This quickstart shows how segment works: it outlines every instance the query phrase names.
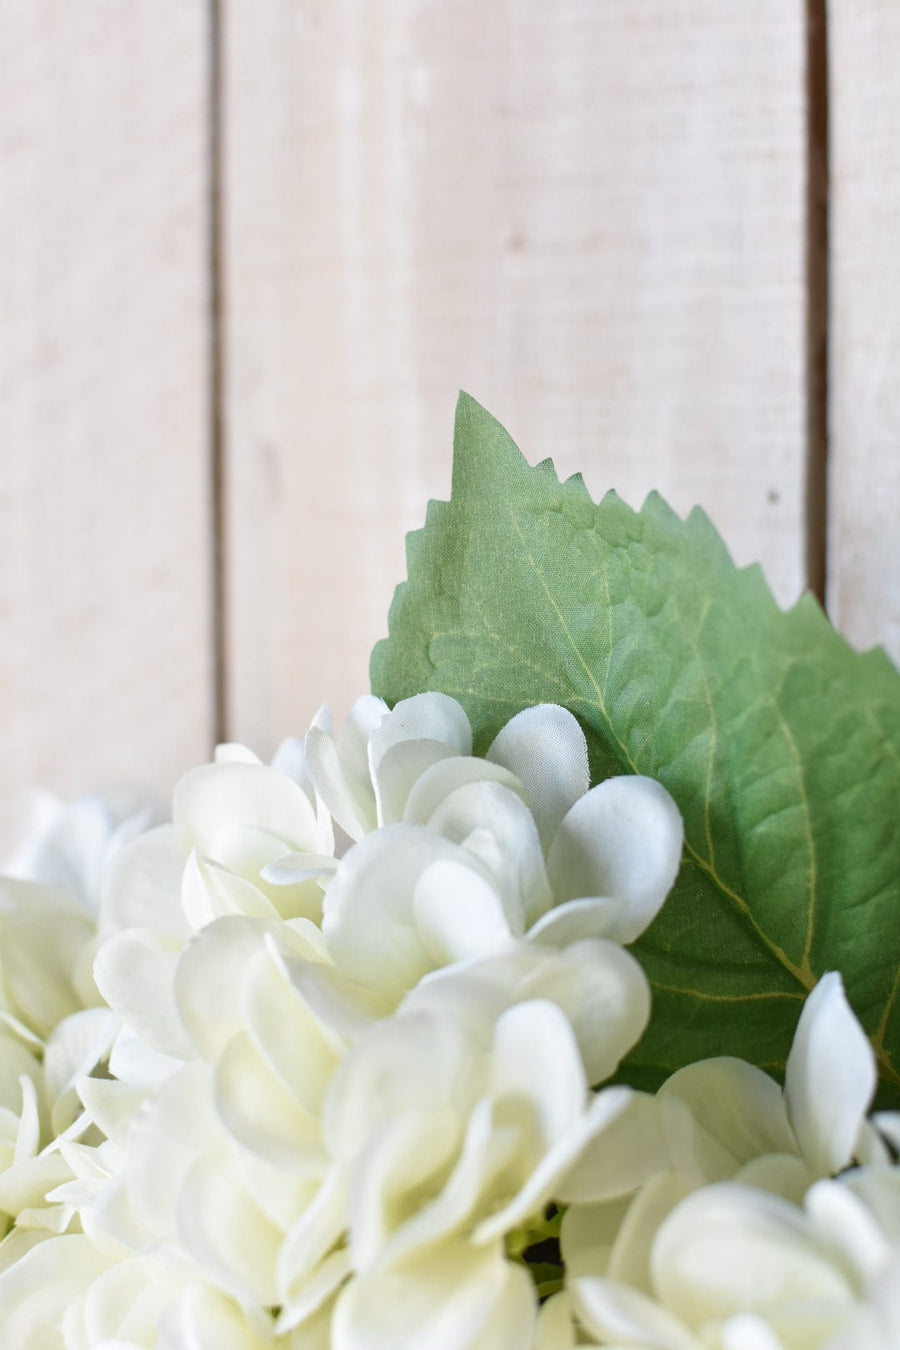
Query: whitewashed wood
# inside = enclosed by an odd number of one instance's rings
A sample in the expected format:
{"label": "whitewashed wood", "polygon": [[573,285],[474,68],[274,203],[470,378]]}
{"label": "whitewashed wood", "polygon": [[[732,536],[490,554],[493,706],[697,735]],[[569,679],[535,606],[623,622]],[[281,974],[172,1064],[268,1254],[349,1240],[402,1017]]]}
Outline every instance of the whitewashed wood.
{"label": "whitewashed wood", "polygon": [[205,0],[162,5],[153,0],[6,0],[0,7],[0,416],[2,427],[0,509],[0,805],[29,783],[76,794],[126,777],[168,788],[182,769],[206,753],[211,738],[210,533],[208,496],[206,176],[208,35]]}
{"label": "whitewashed wood", "polygon": [[900,134],[900,7],[895,0],[830,0],[831,270],[830,363],[830,420],[831,424],[829,606],[837,626],[859,647],[882,643],[900,664]]}
{"label": "whitewashed wood", "polygon": [[332,5],[230,0],[226,7],[227,175],[229,664],[231,731],[267,750],[282,733],[303,727],[320,699],[344,706],[367,684],[367,654],[384,626],[393,586],[404,575],[403,532],[422,522],[427,498],[448,491],[453,408],[458,385],[466,388],[503,420],[532,461],[551,454],[565,474],[581,468],[596,495],[615,485],[634,505],[655,485],[682,511],[702,501],[742,562],[761,557],[782,600],[795,598],[803,581],[804,298],[804,5],[797,0],[766,0],[749,7],[708,0],[526,0],[510,5],[354,0]]}

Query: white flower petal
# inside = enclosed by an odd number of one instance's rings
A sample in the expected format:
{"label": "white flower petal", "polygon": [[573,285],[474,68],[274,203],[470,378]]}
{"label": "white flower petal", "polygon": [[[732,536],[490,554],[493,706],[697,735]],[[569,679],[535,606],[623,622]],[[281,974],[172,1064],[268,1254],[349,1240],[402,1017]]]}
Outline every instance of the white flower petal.
{"label": "white flower petal", "polygon": [[849,1282],[827,1251],[816,1241],[806,1217],[792,1205],[769,1193],[725,1182],[693,1193],[668,1216],[659,1232],[652,1256],[653,1283],[662,1302],[690,1325],[699,1326],[709,1319],[724,1318],[744,1311],[761,1313],[804,1302],[840,1309],[851,1306],[855,1296]]}
{"label": "white flower petal", "polygon": [[591,1107],[603,1127],[592,1131],[566,1173],[556,1184],[555,1193],[557,1199],[568,1203],[593,1204],[633,1192],[653,1174],[668,1167],[671,1162],[658,1100],[650,1095],[622,1087],[604,1088],[595,1098]]}
{"label": "white flower petal", "polygon": [[163,825],[141,835],[118,851],[111,859],[104,874],[100,908],[100,931],[104,936],[128,928],[151,928],[173,938],[187,939],[190,930],[185,918],[180,899],[184,859],[173,825]]}
{"label": "white flower petal", "polygon": [[497,782],[524,800],[524,790],[513,774],[503,767],[477,757],[453,755],[439,760],[421,774],[409,794],[404,811],[404,822],[411,824],[427,824],[442,802],[458,788],[477,782],[490,781]]}
{"label": "white flower petal", "polygon": [[184,914],[192,930],[197,931],[219,918],[235,915],[249,916],[266,919],[276,919],[280,916],[275,906],[263,891],[252,882],[209,860],[202,859],[193,851],[186,862],[183,874],[181,895]]}
{"label": "white flower petal", "polygon": [[654,1241],[662,1222],[687,1195],[688,1189],[683,1178],[673,1169],[655,1174],[637,1193],[627,1209],[620,1228],[612,1245],[607,1273],[609,1278],[651,1296],[653,1292],[650,1265]]}
{"label": "white flower petal", "polygon": [[78,974],[85,952],[89,952],[94,933],[93,924],[86,915],[38,912],[3,925],[3,982],[14,1011],[43,1038],[47,1038],[57,1024],[83,1007],[82,993],[79,989]]}
{"label": "white flower petal", "polygon": [[372,1132],[406,1110],[448,1104],[460,1111],[468,1111],[484,1090],[486,1083],[484,1056],[461,1027],[451,1021],[423,1013],[412,1013],[379,1022],[357,1043],[335,1072],[323,1110],[324,1134],[334,1157],[350,1160],[367,1141]]}
{"label": "white flower petal", "polygon": [[375,826],[376,820],[374,792],[368,782],[360,783],[346,775],[334,741],[329,732],[314,726],[307,733],[305,744],[308,766],[318,794],[337,823],[353,840],[359,840]]}
{"label": "white flower petal", "polygon": [[544,1000],[536,1000],[513,1006],[500,1017],[495,1028],[489,1091],[496,1103],[502,1103],[505,1096],[514,1101],[527,1101],[534,1110],[543,1143],[548,1147],[579,1119],[587,1103],[587,1081],[574,1033],[565,1015],[554,1003]]}
{"label": "white flower petal", "polygon": [[833,1243],[836,1249],[844,1254],[845,1263],[856,1275],[861,1287],[872,1285],[891,1257],[891,1244],[876,1219],[859,1197],[847,1185],[823,1179],[812,1186],[805,1198],[805,1208],[816,1230],[816,1234]]}
{"label": "white flower petal", "polygon": [[330,965],[283,956],[282,961],[286,975],[331,1041],[336,1050],[356,1041],[373,1023],[389,1011],[389,1002],[381,1000],[370,990],[355,984]]}
{"label": "white flower petal", "polygon": [[521,782],[538,827],[544,849],[549,849],[563,819],[569,810],[590,788],[587,747],[583,731],[570,711],[556,705],[542,704],[524,710],[512,718],[498,734],[487,753],[487,759],[510,770]]}
{"label": "white flower petal", "polygon": [[215,1103],[220,1116],[228,1131],[247,1148],[275,1166],[300,1175],[321,1175],[325,1165],[325,1155],[321,1145],[319,1122],[311,1113],[303,1109],[265,1062],[248,1035],[240,1033],[231,1040],[221,1056],[215,1070]]}
{"label": "white flower petal", "polygon": [[212,1153],[199,1159],[186,1174],[177,1204],[178,1232],[187,1252],[213,1281],[237,1300],[269,1306],[274,1305],[277,1298],[275,1271],[282,1234],[266,1217],[235,1178],[226,1157]]}
{"label": "white flower petal", "polygon": [[575,1350],[576,1344],[570,1297],[567,1292],[561,1291],[544,1301],[539,1311],[533,1350]]}
{"label": "white flower petal", "polygon": [[78,1094],[91,1120],[105,1136],[120,1148],[124,1148],[130,1128],[136,1114],[144,1099],[144,1092],[114,1079],[86,1077],[77,1081]]}
{"label": "white flower petal", "polygon": [[524,1268],[505,1261],[497,1248],[479,1251],[461,1242],[449,1243],[421,1253],[416,1259],[352,1279],[340,1296],[335,1309],[332,1332],[334,1350],[469,1350],[518,1350],[531,1344],[536,1317],[536,1300],[530,1279]]}
{"label": "white flower petal", "polygon": [[900,1166],[855,1168],[839,1177],[840,1184],[848,1189],[859,1198],[876,1221],[883,1232],[900,1253]]}
{"label": "white flower petal", "polygon": [[413,914],[420,939],[433,964],[439,966],[486,956],[501,950],[509,944],[512,936],[509,919],[497,891],[481,874],[462,862],[445,859],[427,866],[416,884],[413,905]]}
{"label": "white flower petal", "polygon": [[628,918],[629,902],[621,897],[591,897],[568,901],[549,910],[528,930],[527,940],[546,946],[562,948],[579,941],[592,938],[614,938],[622,929]]}
{"label": "white flower petal", "polygon": [[109,1063],[110,1075],[135,1089],[152,1090],[163,1083],[183,1066],[183,1061],[160,1053],[138,1038],[128,1027],[123,1025],[117,1035],[110,1054]]}
{"label": "white flower petal", "polygon": [[554,1198],[565,1198],[571,1194],[571,1177],[582,1155],[604,1137],[607,1130],[615,1130],[619,1120],[626,1112],[631,1090],[626,1088],[609,1088],[592,1099],[588,1107],[529,1170],[521,1187],[508,1203],[476,1226],[472,1240],[477,1244],[488,1243],[517,1227],[539,1212],[548,1201]]}
{"label": "white flower petal", "polygon": [[548,860],[550,880],[558,902],[585,897],[624,898],[628,903],[627,912],[609,936],[621,942],[632,942],[654,918],[677,877],[682,852],[683,828],[680,813],[668,792],[655,780],[636,775],[608,779],[584,795],[566,815],[555,837]]}
{"label": "white flower petal", "polygon": [[415,924],[413,911],[415,887],[425,869],[440,858],[455,859],[460,853],[454,845],[422,827],[399,824],[386,827],[370,835],[348,851],[324,894],[322,928],[331,952],[340,969],[353,980],[372,987],[397,1000],[431,969],[433,964],[422,943]]}
{"label": "white flower petal", "polygon": [[[560,1249],[569,1282],[578,1275],[607,1275],[613,1245],[620,1231],[633,1197],[626,1195],[594,1205],[571,1204],[564,1212],[560,1229]],[[651,1179],[647,1186],[652,1185],[655,1179]]]}
{"label": "white flower petal", "polygon": [[374,1132],[354,1165],[350,1193],[350,1242],[355,1270],[363,1270],[374,1263],[395,1230],[407,1216],[410,1200],[433,1191],[446,1177],[460,1142],[459,1117],[445,1106],[427,1107],[404,1111]]}
{"label": "white flower petal", "polygon": [[387,704],[379,697],[366,694],[355,701],[337,737],[337,745],[341,763],[351,784],[367,787],[371,798],[371,782],[369,770],[369,742],[372,735],[384,720],[390,711]]}
{"label": "white flower petal", "polygon": [[160,1319],[160,1350],[227,1350],[271,1350],[272,1340],[268,1335],[258,1334],[235,1304],[212,1288],[196,1284],[187,1289],[180,1299],[165,1310]]}
{"label": "white flower petal", "polygon": [[410,794],[423,775],[437,764],[453,756],[453,750],[442,742],[420,739],[399,741],[386,749],[379,760],[375,784],[378,826],[382,826],[403,821]]}
{"label": "white flower petal", "polygon": [[785,1105],[804,1158],[813,1173],[822,1176],[837,1173],[851,1162],[859,1131],[870,1106],[878,1080],[873,1049],[847,1001],[840,975],[834,972],[823,976],[805,1002],[786,1067]]}
{"label": "white flower petal", "polygon": [[546,872],[543,853],[533,817],[518,795],[498,782],[481,781],[464,785],[454,790],[433,812],[427,824],[446,838],[462,846],[486,868],[501,895],[514,930],[521,934],[549,908],[553,900]]}
{"label": "white flower petal", "polygon": [[723,1327],[721,1334],[722,1350],[786,1350],[783,1343],[764,1319],[751,1314],[742,1314],[730,1319]]}
{"label": "white flower petal", "polygon": [[162,1085],[137,1113],[132,1126],[128,1143],[127,1183],[129,1195],[139,1218],[154,1233],[163,1237],[174,1236],[177,1203],[188,1171],[210,1141],[220,1144],[225,1134],[213,1108],[210,1072],[205,1064],[196,1061],[185,1066]]}
{"label": "white flower petal", "polygon": [[[426,1202],[397,1229],[385,1247],[379,1264],[385,1266],[414,1257],[417,1252],[456,1234],[469,1225],[479,1206],[502,1186],[508,1191],[508,1176],[516,1164],[521,1172],[521,1132],[516,1124],[496,1120],[492,1101],[486,1097],[479,1100],[469,1115],[464,1142],[455,1166],[446,1183],[433,1200]],[[507,1225],[505,1215],[496,1230],[499,1235],[515,1224],[515,1219]],[[484,1244],[490,1245],[492,1234],[484,1234]]]}
{"label": "white flower petal", "polygon": [[50,1238],[39,1242],[24,1253],[0,1274],[0,1306],[2,1310],[3,1350],[55,1350],[60,1345],[59,1330],[63,1314],[68,1304],[82,1293],[109,1265],[109,1258],[81,1233]]}
{"label": "white flower petal", "polygon": [[642,1293],[613,1281],[595,1276],[581,1276],[571,1281],[571,1294],[577,1315],[589,1332],[597,1336],[607,1345],[633,1346],[643,1350],[700,1350],[697,1341],[676,1318]]}
{"label": "white flower petal", "polygon": [[[765,1154],[791,1154],[796,1152],[796,1144],[787,1117],[779,1085],[764,1072],[742,1060],[730,1057],[718,1057],[695,1063],[675,1072],[660,1088],[660,1098],[676,1097],[688,1107],[693,1119],[703,1132],[735,1159],[735,1167]],[[708,1180],[720,1179],[711,1175]]]}
{"label": "white flower petal", "polygon": [[240,824],[256,828],[276,837],[293,851],[317,851],[317,821],[312,805],[300,787],[284,775],[266,766],[234,762],[198,766],[185,774],[176,786],[173,798],[173,823],[185,854],[195,847],[201,856],[215,858],[214,841],[222,827]]}
{"label": "white flower petal", "polygon": [[178,948],[169,937],[149,929],[128,929],[112,935],[101,947],[94,962],[94,976],[103,998],[128,1027],[149,1046],[163,1054],[177,1058],[187,1058],[192,1050],[178,1014],[173,993],[173,984],[179,953]]}
{"label": "white flower petal", "polygon": [[47,1044],[44,1054],[44,1087],[46,1101],[50,1107],[52,1128],[56,1134],[61,1134],[71,1125],[80,1112],[80,1105],[76,1089],[78,1079],[93,1072],[102,1061],[107,1059],[119,1027],[119,1019],[108,1008],[91,1008],[71,1016],[58,1025]]}
{"label": "white flower petal", "polygon": [[263,880],[275,886],[291,886],[311,880],[323,880],[329,878],[337,868],[337,860],[332,857],[311,853],[293,853],[287,854],[262,868],[261,875]]}
{"label": "white flower petal", "polygon": [[40,1082],[41,1074],[40,1065],[34,1055],[16,1040],[8,1036],[0,1035],[0,1109],[7,1108],[17,1114],[21,1100],[21,1077],[26,1076],[36,1084]]}
{"label": "white flower petal", "polygon": [[318,1115],[330,1079],[344,1048],[328,1027],[324,1029],[285,970],[283,959],[273,960],[267,943],[267,958],[256,959],[250,969],[244,993],[244,1009],[247,1029],[257,1049],[297,1103],[310,1113]]}
{"label": "white flower petal", "polygon": [[642,968],[632,955],[617,944],[601,940],[586,940],[574,944],[562,952],[540,953],[531,971],[522,980],[518,993],[520,998],[544,998],[556,1003],[566,1015],[578,1041],[589,1083],[596,1085],[612,1075],[627,1052],[636,1044],[646,1027],[650,1013],[650,989]]}
{"label": "white flower petal", "polygon": [[737,1183],[768,1191],[801,1206],[812,1179],[803,1161],[797,1156],[778,1154],[768,1154],[752,1160],[735,1172],[732,1179]]}
{"label": "white flower petal", "polygon": [[177,1009],[183,1025],[201,1056],[213,1062],[235,1034],[243,1030],[243,1005],[234,992],[241,989],[251,962],[264,950],[264,936],[269,926],[266,921],[229,915],[209,925],[196,936],[180,957],[174,979],[174,992]]}
{"label": "white flower petal", "polygon": [[280,1302],[289,1304],[296,1290],[302,1287],[306,1280],[341,1237],[347,1226],[347,1196],[346,1175],[343,1169],[334,1166],[327,1174],[306,1207],[297,1217],[286,1234],[279,1253],[277,1275]]}
{"label": "white flower petal", "polygon": [[[254,887],[264,894],[276,913],[286,919],[304,916],[317,921],[321,915],[321,889],[314,876],[283,878],[278,883],[270,884],[266,875],[272,866],[278,866],[285,858],[301,856],[312,858],[317,865],[320,855],[316,853],[300,855],[290,852],[289,847],[272,835],[254,826],[235,824],[221,827],[211,844],[216,862],[207,861],[202,864],[206,869],[217,868],[219,873],[249,879]],[[335,865],[333,860],[328,860],[332,871]],[[241,906],[240,912],[248,912]]]}
{"label": "white flower petal", "polygon": [[[352,1267],[349,1249],[341,1248],[328,1255],[315,1272],[286,1299],[282,1299],[282,1308],[276,1323],[276,1331],[280,1337],[311,1318],[338,1290],[352,1272]],[[297,1350],[306,1350],[307,1343],[304,1336]]]}
{"label": "white flower petal", "polygon": [[259,765],[263,762],[254,751],[241,743],[235,742],[220,742],[215,746],[213,759],[215,763],[227,763],[231,762],[255,764]]}
{"label": "white flower petal", "polygon": [[469,756],[472,749],[472,736],[469,721],[461,705],[449,696],[435,692],[427,692],[398,702],[370,733],[368,753],[372,781],[377,783],[379,767],[385,754],[392,746],[405,741],[428,741],[442,744],[453,754]]}

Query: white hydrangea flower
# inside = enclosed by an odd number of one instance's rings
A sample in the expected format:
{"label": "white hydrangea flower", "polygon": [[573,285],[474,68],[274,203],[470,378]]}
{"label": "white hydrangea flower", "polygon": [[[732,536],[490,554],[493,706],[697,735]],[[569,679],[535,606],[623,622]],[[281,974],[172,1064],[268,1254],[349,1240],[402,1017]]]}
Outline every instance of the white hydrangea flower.
{"label": "white hydrangea flower", "polygon": [[[274,923],[282,919],[320,918],[322,899],[321,877],[334,869],[332,824],[305,776],[303,745],[286,741],[269,767],[244,746],[220,746],[215,762],[189,771],[175,788],[172,823],[142,835],[113,859],[105,874],[100,921],[102,944],[93,970],[100,992],[125,1024],[120,1052],[142,1057],[149,1077],[161,1077],[194,1052],[175,1006],[175,975],[179,958],[193,936],[222,916],[244,916]],[[287,858],[295,866],[290,878],[268,879],[269,866]],[[306,871],[296,868],[297,857],[304,859]]]}
{"label": "white hydrangea flower", "polygon": [[100,1002],[91,974],[100,890],[106,867],[124,845],[151,825],[159,813],[155,799],[139,789],[120,788],[103,795],[93,795],[67,803],[49,793],[32,793],[20,805],[23,818],[18,849],[0,868],[0,1017],[15,1033],[37,1048],[65,1016]]}
{"label": "white hydrangea flower", "polygon": [[275,1337],[270,1317],[238,1303],[198,1280],[184,1263],[171,1256],[114,1259],[81,1235],[55,1238],[24,1252],[18,1262],[0,1273],[0,1297],[4,1350],[126,1350],[277,1350],[328,1350],[322,1327],[314,1328],[312,1337],[300,1342],[291,1337]]}
{"label": "white hydrangea flower", "polygon": [[740,1060],[724,1057],[695,1063],[675,1073],[659,1091],[670,1129],[675,1166],[693,1183],[721,1180],[732,1176],[800,1199],[815,1179],[836,1174],[876,1146],[866,1119],[877,1085],[877,1071],[873,1049],[847,1001],[839,973],[829,973],[820,980],[804,1004],[787,1064],[784,1090],[764,1072]]}
{"label": "white hydrangea flower", "polygon": [[[802,1206],[752,1186],[728,1181],[701,1188],[678,1203],[657,1228],[648,1210],[643,1225],[632,1223],[629,1262],[607,1260],[602,1245],[571,1254],[572,1268],[565,1296],[544,1313],[540,1350],[566,1350],[575,1343],[571,1317],[599,1345],[634,1346],[649,1350],[863,1350],[895,1350],[900,1319],[900,1180],[895,1169],[864,1170],[813,1184]],[[871,1191],[879,1197],[875,1206],[869,1203]]]}
{"label": "white hydrangea flower", "polygon": [[[678,874],[683,836],[681,817],[667,792],[655,781],[634,776],[611,779],[590,790],[585,738],[575,718],[563,708],[543,704],[520,713],[502,729],[484,759],[471,757],[471,730],[461,705],[443,694],[425,694],[400,702],[391,713],[366,702],[353,723],[352,758],[317,726],[306,737],[309,768],[318,793],[356,843],[343,858],[325,893],[323,931],[338,964],[356,981],[377,990],[396,1003],[432,969],[501,952],[519,938],[559,947],[592,936],[630,943],[653,919]],[[365,727],[369,738],[366,760],[360,751]]]}
{"label": "white hydrangea flower", "polygon": [[[764,1073],[733,1058],[707,1061],[679,1070],[659,1092],[668,1160],[634,1195],[589,1206],[576,1202],[562,1221],[562,1249],[568,1289],[542,1309],[536,1350],[567,1350],[576,1344],[625,1345],[670,1350],[888,1350],[900,1319],[895,1277],[900,1265],[900,1172],[866,1120],[876,1081],[873,1052],[846,1000],[839,977],[825,975],[805,1003],[789,1058],[784,1091]],[[878,1159],[873,1166],[843,1171],[863,1154]]]}
{"label": "white hydrangea flower", "polygon": [[14,1243],[23,1229],[63,1232],[75,1216],[72,1206],[46,1201],[47,1193],[72,1176],[58,1145],[58,1137],[76,1128],[81,1109],[75,1088],[76,1079],[91,1073],[109,1054],[116,1022],[106,1008],[91,1006],[101,1002],[90,971],[96,943],[96,918],[103,871],[117,852],[151,823],[158,809],[153,798],[138,789],[120,789],[66,803],[49,794],[33,793],[25,802],[25,818],[17,852],[6,861],[0,883],[0,1218],[0,1227],[15,1225]]}
{"label": "white hydrangea flower", "polygon": [[471,756],[471,730],[459,704],[428,694],[389,711],[375,699],[361,700],[337,739],[320,713],[304,743],[288,741],[268,767],[242,746],[220,746],[215,762],[187,773],[176,789],[172,820],[108,849],[91,885],[101,893],[98,954],[92,915],[66,954],[29,947],[34,966],[13,987],[8,1073],[0,1078],[0,1195],[17,1193],[16,1225],[0,1248],[0,1293],[13,1345],[80,1350],[253,1350],[275,1344],[298,1350],[418,1350],[423,1338],[452,1350],[529,1349],[537,1322],[536,1287],[515,1254],[549,1202],[605,1201],[641,1186],[668,1158],[659,1102],[623,1087],[595,1091],[639,1037],[649,1016],[649,988],[639,965],[620,945],[638,934],[658,910],[680,864],[681,822],[668,794],[646,779],[613,780],[589,791],[585,740],[572,715],[556,707],[529,709],[502,730],[485,761]]}

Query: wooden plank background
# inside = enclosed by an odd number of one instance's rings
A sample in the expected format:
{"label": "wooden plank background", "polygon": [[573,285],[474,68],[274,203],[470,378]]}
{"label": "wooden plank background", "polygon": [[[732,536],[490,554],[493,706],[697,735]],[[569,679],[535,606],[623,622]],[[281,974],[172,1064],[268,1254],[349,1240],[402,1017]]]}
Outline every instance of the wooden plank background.
{"label": "wooden plank background", "polygon": [[[368,650],[383,632],[392,589],[404,574],[403,533],[421,523],[428,497],[447,494],[455,390],[463,385],[504,421],[532,461],[551,454],[564,474],[581,469],[596,496],[612,485],[636,505],[655,486],[681,511],[702,502],[741,563],[760,558],[782,603],[798,596],[822,540],[817,503],[808,517],[807,484],[823,477],[825,448],[811,418],[810,319],[828,298],[828,599],[840,627],[858,644],[883,639],[900,658],[897,276],[900,23],[893,0],[829,0],[829,82],[810,80],[806,0],[762,0],[751,10],[710,0],[523,0],[515,6],[399,0],[191,0],[162,8],[148,0],[8,0],[0,9],[0,248],[0,414],[4,430],[0,588],[0,804],[32,782],[70,793],[135,776],[167,790],[180,770],[207,754],[216,730],[267,753],[327,699],[340,714],[366,685]],[[831,137],[830,254],[809,267],[810,120],[828,115]]]}
{"label": "wooden plank background", "polygon": [[831,430],[829,610],[837,627],[860,647],[882,642],[900,663],[900,131],[900,5],[889,0],[830,0],[831,92],[831,235],[830,412]]}
{"label": "wooden plank background", "polygon": [[0,417],[3,426],[0,496],[0,795],[6,803],[19,788],[39,784],[70,794],[135,777],[165,789],[186,763],[207,754],[212,728],[211,573],[209,467],[207,190],[209,21],[202,0],[161,6],[153,0],[83,0],[5,0],[0,10]]}

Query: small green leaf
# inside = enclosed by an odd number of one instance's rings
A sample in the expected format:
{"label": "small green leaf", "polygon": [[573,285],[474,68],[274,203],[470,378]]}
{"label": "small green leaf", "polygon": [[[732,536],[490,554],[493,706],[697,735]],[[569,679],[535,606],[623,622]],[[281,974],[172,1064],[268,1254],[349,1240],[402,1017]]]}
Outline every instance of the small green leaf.
{"label": "small green leaf", "polygon": [[457,414],[451,502],[430,502],[425,528],[408,539],[409,580],[398,588],[390,614],[390,634],[372,653],[372,688],[390,702],[430,688],[452,694],[467,708],[481,752],[514,712],[540,701],[560,702],[577,714],[588,735],[594,779],[622,771],[652,775],[670,790],[685,817],[686,842],[681,875],[661,914],[635,946],[654,987],[653,1023],[631,1060],[634,1073],[649,1086],[685,1062],[716,1053],[736,1054],[781,1073],[803,999],[822,973],[837,968],[878,1055],[883,1082],[896,1101],[900,1075],[900,677],[883,652],[852,653],[808,595],[786,614],[777,607],[758,568],[736,569],[706,516],[697,509],[683,522],[654,494],[637,513],[611,493],[594,505],[578,475],[560,484],[549,460],[530,468],[501,426],[470,398],[461,394]]}

